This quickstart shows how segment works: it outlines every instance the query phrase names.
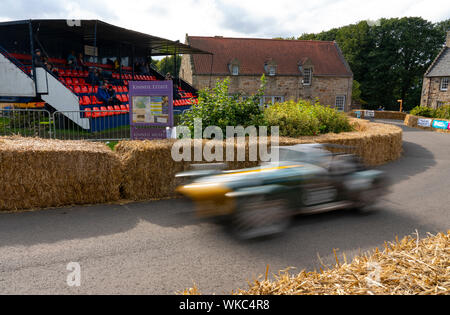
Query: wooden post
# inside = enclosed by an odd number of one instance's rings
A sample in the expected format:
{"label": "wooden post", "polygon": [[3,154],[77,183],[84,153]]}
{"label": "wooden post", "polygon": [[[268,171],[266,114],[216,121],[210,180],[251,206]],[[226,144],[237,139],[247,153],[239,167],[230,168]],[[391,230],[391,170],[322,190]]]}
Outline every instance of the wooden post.
{"label": "wooden post", "polygon": [[403,110],[403,100],[399,100],[397,101],[400,105],[400,107],[399,111],[402,112]]}

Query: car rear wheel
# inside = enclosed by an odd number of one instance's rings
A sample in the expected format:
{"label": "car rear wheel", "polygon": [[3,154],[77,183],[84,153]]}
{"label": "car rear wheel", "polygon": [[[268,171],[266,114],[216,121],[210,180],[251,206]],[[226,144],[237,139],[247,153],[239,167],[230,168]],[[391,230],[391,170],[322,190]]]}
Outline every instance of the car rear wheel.
{"label": "car rear wheel", "polygon": [[275,235],[281,233],[287,229],[289,225],[291,217],[291,213],[287,207],[285,201],[281,199],[267,200],[262,196],[250,197],[241,203],[232,218],[231,225],[232,233],[240,239],[252,239]]}

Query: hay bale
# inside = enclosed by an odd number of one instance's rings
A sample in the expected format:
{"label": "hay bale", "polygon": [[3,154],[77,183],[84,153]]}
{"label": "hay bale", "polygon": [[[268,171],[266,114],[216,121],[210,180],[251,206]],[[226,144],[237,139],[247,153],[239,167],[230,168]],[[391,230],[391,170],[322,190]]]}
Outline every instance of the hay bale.
{"label": "hay bale", "polygon": [[107,146],[103,144],[80,141],[70,141],[48,140],[33,138],[8,137],[0,139],[0,210],[11,210],[54,207],[75,204],[86,204],[101,203],[118,200],[120,196],[120,188],[121,167],[119,159]]}
{"label": "hay bale", "polygon": [[[171,152],[175,140],[155,140],[151,141],[122,141],[115,148],[121,159],[124,171],[122,179],[122,192],[124,198],[134,200],[145,200],[165,198],[175,196],[175,189],[179,183],[175,178],[176,174],[190,169],[191,164],[200,163],[208,163],[207,161],[197,162],[194,161],[194,141],[188,140],[191,150],[191,162],[184,161],[176,162],[172,159]],[[235,160],[227,163],[229,169],[238,169],[258,166],[258,161],[254,162],[248,160],[249,152],[248,140],[245,145],[245,161],[237,161],[237,151],[240,146],[235,142]],[[222,146],[225,161],[226,147],[226,143],[216,141],[211,144],[217,144]],[[211,142],[207,140],[202,140],[202,149],[206,144]]]}
{"label": "hay bale", "polygon": [[[339,261],[335,251],[336,265],[333,269],[326,269],[321,272],[309,272],[303,271],[297,275],[291,275],[286,271],[282,271],[275,277],[275,281],[269,281],[266,276],[261,280],[262,276],[253,283],[249,283],[249,289],[245,290],[239,289],[231,294],[244,295],[393,295],[450,295],[450,230],[445,234],[430,235],[421,241],[418,236],[409,236],[400,241],[385,243],[383,250],[376,249],[370,254],[356,257],[348,264],[345,257],[343,262]],[[186,290],[181,294],[200,294],[199,288],[195,287]]]}
{"label": "hay bale", "polygon": [[[407,114],[403,112],[393,111],[374,111],[375,115],[374,119],[379,119],[398,120],[404,120]],[[356,113],[354,112],[358,111],[362,112],[362,118],[366,117],[365,116],[365,110],[353,110],[350,114],[351,117],[356,117]]]}
{"label": "hay bale", "polygon": [[416,128],[424,130],[437,132],[444,133],[450,133],[450,130],[440,129],[435,128],[431,127],[423,127],[418,125],[418,120],[421,119],[430,119],[432,120],[431,124],[432,123],[436,120],[442,121],[446,121],[450,123],[450,120],[443,119],[437,118],[436,119],[427,117],[418,116],[410,115],[409,114],[405,117],[404,124],[404,125],[409,127]]}
{"label": "hay bale", "polygon": [[[189,169],[191,162],[175,162],[170,154],[175,140],[158,140],[156,141],[122,141],[116,147],[116,152],[120,155],[124,170],[122,182],[123,198],[134,200],[145,200],[165,198],[175,196],[175,188],[180,183],[175,180],[175,174]],[[365,164],[370,165],[380,165],[397,159],[401,156],[402,148],[402,128],[390,125],[370,123],[359,119],[352,119],[351,122],[359,131],[337,134],[329,134],[296,138],[280,137],[280,146],[308,143],[332,143],[357,147],[354,153],[362,157]],[[257,157],[258,161],[249,161],[249,144],[247,139],[245,143],[245,161],[237,161],[237,151],[240,147],[236,141],[234,145],[234,161],[228,162],[228,169],[237,169],[257,166],[262,157]],[[224,154],[223,159],[225,161],[225,142],[221,142]],[[191,154],[193,154],[193,141],[189,140],[191,147]],[[205,140],[202,143],[203,147],[209,141]],[[259,141],[268,141],[260,137]]]}

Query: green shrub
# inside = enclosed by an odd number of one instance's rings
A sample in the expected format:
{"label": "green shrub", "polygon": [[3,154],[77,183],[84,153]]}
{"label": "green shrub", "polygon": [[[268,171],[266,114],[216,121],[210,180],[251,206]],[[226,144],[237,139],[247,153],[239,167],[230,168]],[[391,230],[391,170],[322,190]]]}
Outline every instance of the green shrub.
{"label": "green shrub", "polygon": [[450,119],[450,105],[446,105],[439,107],[435,112],[436,117],[434,118],[449,119]]}
{"label": "green shrub", "polygon": [[289,101],[284,103],[279,103],[267,108],[264,113],[264,118],[269,126],[280,126],[280,135],[289,137],[310,136],[332,132],[337,133],[349,131],[353,130],[347,116],[343,113],[331,108],[323,106],[318,103],[312,104],[310,102],[301,100],[297,103],[293,101]]}
{"label": "green shrub", "polygon": [[192,135],[194,128],[194,119],[201,119],[203,130],[209,126],[218,126],[225,132],[227,126],[241,126],[245,127],[252,126],[260,126],[265,125],[263,111],[260,105],[261,96],[263,98],[266,81],[264,75],[261,79],[261,87],[255,95],[244,97],[238,94],[230,96],[229,91],[229,78],[222,81],[218,81],[216,85],[212,90],[208,89],[201,90],[199,93],[199,103],[193,105],[192,110],[185,113],[180,117],[180,125],[186,126],[190,128]]}
{"label": "green shrub", "polygon": [[434,118],[436,113],[434,109],[429,107],[423,106],[418,106],[414,108],[410,111],[411,116],[412,115],[425,117]]}

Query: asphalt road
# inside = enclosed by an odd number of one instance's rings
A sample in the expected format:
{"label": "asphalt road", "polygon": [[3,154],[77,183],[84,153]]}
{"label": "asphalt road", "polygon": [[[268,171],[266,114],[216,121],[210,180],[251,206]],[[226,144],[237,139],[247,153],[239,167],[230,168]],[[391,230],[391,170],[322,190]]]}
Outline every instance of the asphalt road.
{"label": "asphalt road", "polygon": [[[348,259],[356,254],[370,250],[397,236],[402,237],[418,231],[422,237],[428,232],[447,231],[450,227],[450,217],[448,207],[450,203],[450,135],[402,127],[404,131],[404,154],[400,160],[379,168],[387,171],[393,182],[392,191],[376,207],[376,211],[364,215],[347,212],[338,212],[298,218],[291,229],[280,237],[263,241],[238,242],[215,224],[196,221],[186,212],[190,209],[179,200],[173,200],[123,205],[106,205],[58,209],[10,214],[0,214],[0,294],[172,294],[196,283],[203,293],[223,294],[235,289],[247,287],[247,281],[265,273],[266,265],[273,272],[290,267],[297,268],[291,272],[318,269],[321,265],[319,258],[327,265],[334,262],[333,249],[337,249],[339,254],[345,253]],[[69,272],[66,268],[69,262],[78,262],[81,267],[81,287],[68,287],[66,280]]]}

